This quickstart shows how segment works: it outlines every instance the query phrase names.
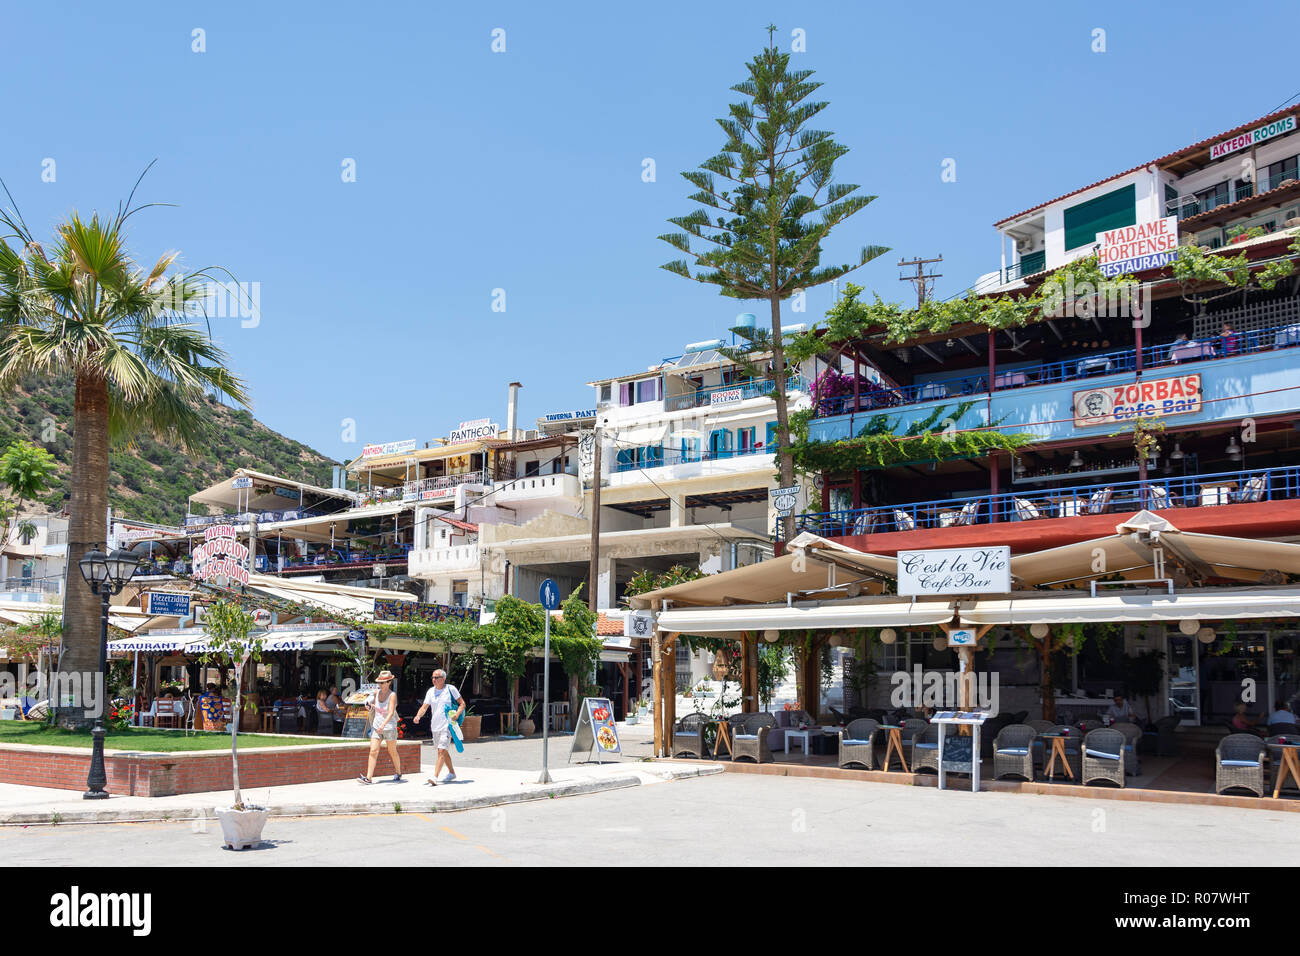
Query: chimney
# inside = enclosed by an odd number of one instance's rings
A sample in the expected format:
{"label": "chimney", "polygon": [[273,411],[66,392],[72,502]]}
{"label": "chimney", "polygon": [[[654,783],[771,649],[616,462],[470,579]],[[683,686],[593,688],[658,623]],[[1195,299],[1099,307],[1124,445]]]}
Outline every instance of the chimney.
{"label": "chimney", "polygon": [[517,421],[518,399],[518,390],[522,387],[521,383],[515,382],[509,383],[509,393],[506,431],[508,440],[514,440]]}

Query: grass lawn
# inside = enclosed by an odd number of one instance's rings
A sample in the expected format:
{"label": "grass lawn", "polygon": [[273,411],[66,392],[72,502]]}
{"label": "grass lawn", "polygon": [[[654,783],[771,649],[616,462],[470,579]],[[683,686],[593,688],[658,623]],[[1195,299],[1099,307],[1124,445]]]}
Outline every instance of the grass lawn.
{"label": "grass lawn", "polygon": [[[230,734],[223,732],[192,732],[188,735],[182,731],[147,728],[131,728],[124,731],[110,731],[105,738],[105,749],[156,752],[209,751],[228,751],[230,747]],[[89,731],[71,731],[34,722],[0,721],[0,744],[11,743],[88,748],[92,747],[92,737]],[[240,749],[303,744],[309,742],[299,738],[271,735],[241,733],[238,738]]]}

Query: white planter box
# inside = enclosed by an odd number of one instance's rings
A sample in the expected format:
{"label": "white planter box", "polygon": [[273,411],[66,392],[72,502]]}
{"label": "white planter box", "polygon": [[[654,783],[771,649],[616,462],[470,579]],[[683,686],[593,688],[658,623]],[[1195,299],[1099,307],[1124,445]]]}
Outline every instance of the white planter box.
{"label": "white planter box", "polygon": [[248,806],[243,810],[237,810],[232,807],[216,808],[215,812],[221,824],[225,846],[238,850],[253,846],[261,842],[261,834],[269,814],[269,810],[261,807]]}

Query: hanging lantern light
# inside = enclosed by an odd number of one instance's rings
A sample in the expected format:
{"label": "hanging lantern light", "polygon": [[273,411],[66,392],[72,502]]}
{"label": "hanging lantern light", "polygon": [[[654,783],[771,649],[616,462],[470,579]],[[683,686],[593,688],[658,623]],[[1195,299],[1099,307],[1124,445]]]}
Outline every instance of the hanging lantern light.
{"label": "hanging lantern light", "polygon": [[1229,459],[1236,460],[1241,457],[1241,447],[1237,442],[1235,434],[1230,436],[1229,442],[1224,451]]}
{"label": "hanging lantern light", "polygon": [[1075,449],[1069,463],[1069,467],[1081,467],[1084,463],[1078,450]]}
{"label": "hanging lantern light", "polygon": [[763,633],[764,640],[770,643],[776,643],[780,638],[780,632],[775,629],[768,629]]}
{"label": "hanging lantern light", "polygon": [[947,640],[946,636],[937,636],[933,639],[932,644],[933,648],[938,652],[947,648]]}
{"label": "hanging lantern light", "polygon": [[893,628],[885,628],[881,630],[879,637],[882,644],[890,645],[894,644],[898,636]]}
{"label": "hanging lantern light", "polygon": [[1174,447],[1169,456],[1170,461],[1180,461],[1185,457],[1180,447],[1180,443],[1177,440]]}
{"label": "hanging lantern light", "polygon": [[1179,629],[1182,634],[1190,636],[1196,634],[1200,628],[1199,621],[1194,619],[1184,619],[1179,622]]}
{"label": "hanging lantern light", "polygon": [[836,647],[842,646],[843,642],[843,637],[838,631],[829,637],[828,642],[829,646]]}
{"label": "hanging lantern light", "polygon": [[1201,628],[1196,632],[1196,636],[1199,641],[1204,644],[1210,644],[1215,640],[1216,632],[1211,628],[1207,626]]}
{"label": "hanging lantern light", "polygon": [[1037,639],[1045,638],[1049,634],[1050,630],[1049,626],[1044,623],[1035,623],[1030,626],[1030,632],[1031,636]]}

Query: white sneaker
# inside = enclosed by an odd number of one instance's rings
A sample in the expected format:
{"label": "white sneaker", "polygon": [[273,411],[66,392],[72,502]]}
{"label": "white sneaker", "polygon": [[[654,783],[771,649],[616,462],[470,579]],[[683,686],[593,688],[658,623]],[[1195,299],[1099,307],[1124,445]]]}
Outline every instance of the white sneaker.
{"label": "white sneaker", "polygon": [[445,775],[441,782],[444,783],[450,783],[456,779],[456,773],[449,773]]}

